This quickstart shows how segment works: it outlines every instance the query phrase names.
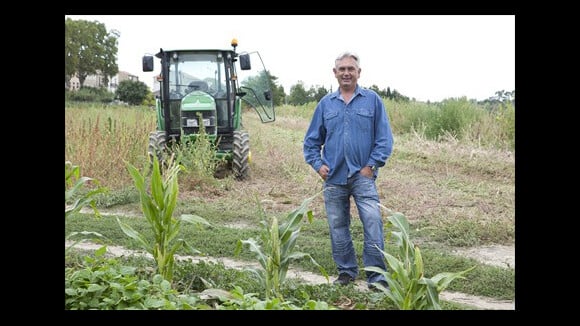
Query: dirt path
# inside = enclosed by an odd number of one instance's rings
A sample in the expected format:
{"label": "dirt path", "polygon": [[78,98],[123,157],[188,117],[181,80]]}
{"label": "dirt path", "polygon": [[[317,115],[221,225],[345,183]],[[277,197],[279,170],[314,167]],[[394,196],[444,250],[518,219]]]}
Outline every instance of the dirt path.
{"label": "dirt path", "polygon": [[[443,291],[440,295],[440,299],[459,303],[471,306],[475,309],[488,310],[515,310],[515,302],[507,300],[500,300],[455,292]],[[477,259],[493,257],[492,264],[497,264],[514,258],[509,255],[514,252],[508,247],[494,246],[496,247],[487,247],[482,251],[486,254],[479,254],[474,250],[469,251],[470,256]],[[219,258],[188,256],[182,256],[176,255],[175,259],[182,260],[188,260],[190,259],[194,262],[207,261],[205,262],[223,263],[226,267],[231,268],[242,269],[250,266],[259,267],[259,264],[244,262],[227,258]],[[289,269],[287,275],[288,278],[292,278],[299,279],[306,283],[313,284],[323,284],[327,282],[323,276],[309,272],[296,269]],[[107,248],[109,253],[116,256],[145,255],[152,258],[148,253],[130,250],[117,246],[108,246]],[[76,244],[75,248],[87,250],[96,250],[103,245],[86,242]],[[366,284],[363,280],[359,280],[356,284],[360,291],[368,291]],[[508,253],[507,258],[500,258],[496,255],[491,254],[495,249],[497,253]],[[71,242],[65,242],[65,248],[71,245]],[[458,251],[457,254],[462,254]],[[490,263],[485,261],[483,263]]]}
{"label": "dirt path", "polygon": [[454,254],[472,258],[486,264],[500,267],[515,269],[515,246],[490,245],[488,246],[483,246],[465,249],[456,249],[451,252]]}

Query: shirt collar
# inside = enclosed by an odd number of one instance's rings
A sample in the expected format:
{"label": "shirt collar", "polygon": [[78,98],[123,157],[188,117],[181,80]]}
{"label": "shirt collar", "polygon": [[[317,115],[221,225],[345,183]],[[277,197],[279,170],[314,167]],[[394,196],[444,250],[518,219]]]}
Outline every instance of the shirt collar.
{"label": "shirt collar", "polygon": [[[357,83],[353,96],[353,98],[357,95],[365,96],[364,95],[362,91],[362,88]],[[340,89],[338,89],[334,92],[333,92],[331,97],[334,98],[338,98],[340,95]]]}

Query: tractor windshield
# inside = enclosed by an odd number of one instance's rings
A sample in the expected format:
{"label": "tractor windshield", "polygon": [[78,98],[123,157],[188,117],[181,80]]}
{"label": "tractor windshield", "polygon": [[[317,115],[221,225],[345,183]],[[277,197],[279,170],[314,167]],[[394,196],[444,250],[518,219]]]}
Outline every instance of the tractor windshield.
{"label": "tractor windshield", "polygon": [[198,90],[206,92],[215,97],[223,97],[226,90],[225,82],[224,61],[220,53],[203,54],[197,53],[180,53],[182,54],[172,56],[169,67],[169,93],[171,99],[180,99],[194,90]]}

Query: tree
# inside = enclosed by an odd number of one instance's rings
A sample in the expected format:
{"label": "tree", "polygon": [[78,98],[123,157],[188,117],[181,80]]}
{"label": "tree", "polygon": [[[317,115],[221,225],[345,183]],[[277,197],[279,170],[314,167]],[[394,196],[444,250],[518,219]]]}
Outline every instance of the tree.
{"label": "tree", "polygon": [[329,91],[323,86],[319,86],[316,90],[316,91],[314,95],[314,101],[319,102],[325,95],[329,93]]}
{"label": "tree", "polygon": [[490,97],[490,100],[495,100],[503,103],[506,102],[512,102],[515,98],[515,90],[511,91],[500,90],[495,92],[496,96],[494,97]]}
{"label": "tree", "polygon": [[374,91],[382,98],[389,98],[390,90],[391,89],[384,90],[386,89],[380,90],[379,91],[379,87],[377,85],[373,84],[369,89]]}
{"label": "tree", "polygon": [[73,34],[78,33],[78,29],[72,25],[76,25],[76,22],[69,19],[65,22],[65,84],[68,88],[70,79],[75,73],[79,63],[79,58],[78,54],[80,51],[79,37]]}
{"label": "tree", "polygon": [[118,49],[117,42],[120,33],[115,30],[107,32],[105,25],[97,21],[75,20],[67,18],[65,22],[65,83],[76,73],[82,88],[87,77],[100,72],[105,78],[105,83],[108,84],[109,77],[118,73],[118,66],[116,62]]}
{"label": "tree", "polygon": [[149,90],[146,84],[140,81],[124,80],[119,83],[119,85],[116,94],[119,100],[126,102],[132,105],[139,105],[143,103],[147,96],[150,91]]}
{"label": "tree", "polygon": [[277,83],[278,77],[273,75],[268,71],[266,71],[269,81],[270,88],[272,91],[272,95],[273,105],[276,106],[283,104],[284,99],[286,95],[283,86],[278,86]]}
{"label": "tree", "polygon": [[307,103],[315,101],[315,98],[317,90],[316,90],[314,86],[311,86],[307,92],[306,104]]}
{"label": "tree", "polygon": [[376,85],[374,84],[370,86],[369,89],[375,91],[378,95],[380,92],[379,87]]}
{"label": "tree", "polygon": [[[272,93],[272,102],[274,106],[278,106],[282,104],[286,95],[283,86],[278,86],[276,80],[277,82],[278,77],[271,75],[269,71],[264,70],[253,76],[247,76],[241,84],[241,86],[250,89],[252,89],[260,94],[264,91],[269,89]],[[262,95],[256,95],[261,97]],[[246,100],[250,100],[247,97]]]}
{"label": "tree", "polygon": [[392,99],[398,102],[400,101],[407,102],[410,100],[408,96],[403,95],[400,93],[395,89],[393,89],[392,94]]}
{"label": "tree", "polygon": [[302,81],[298,81],[298,83],[292,86],[290,90],[290,94],[289,96],[288,103],[292,105],[301,105],[305,104],[309,102],[308,97],[308,95],[304,87],[304,85]]}
{"label": "tree", "polygon": [[274,93],[273,98],[273,103],[275,106],[279,106],[283,104],[284,104],[284,100],[286,96],[286,94],[283,86],[282,85],[278,85],[273,92]]}

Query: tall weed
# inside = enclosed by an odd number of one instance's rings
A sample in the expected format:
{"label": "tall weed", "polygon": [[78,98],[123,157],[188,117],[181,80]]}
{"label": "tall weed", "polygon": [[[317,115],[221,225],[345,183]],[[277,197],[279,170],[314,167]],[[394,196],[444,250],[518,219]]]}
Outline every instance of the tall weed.
{"label": "tall weed", "polygon": [[98,180],[112,190],[123,189],[132,183],[130,177],[126,172],[125,161],[137,166],[147,162],[147,147],[149,134],[155,127],[155,116],[153,111],[140,107],[129,107],[99,106],[86,104],[65,107],[65,159],[83,167],[83,172]]}
{"label": "tall weed", "polygon": [[187,135],[181,134],[182,143],[171,143],[171,151],[175,154],[175,159],[185,168],[184,171],[185,182],[188,184],[194,184],[215,183],[214,176],[219,166],[225,163],[224,160],[220,159],[216,156],[217,148],[217,144],[213,142],[205,130],[201,121],[199,134],[192,139],[188,139]]}

